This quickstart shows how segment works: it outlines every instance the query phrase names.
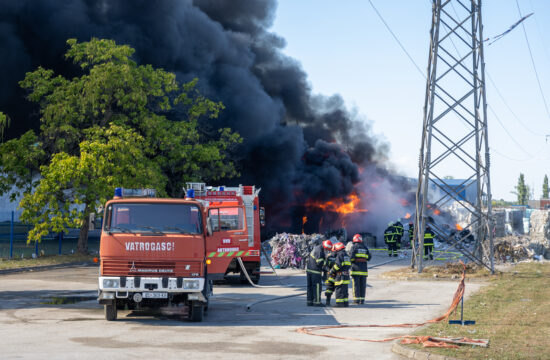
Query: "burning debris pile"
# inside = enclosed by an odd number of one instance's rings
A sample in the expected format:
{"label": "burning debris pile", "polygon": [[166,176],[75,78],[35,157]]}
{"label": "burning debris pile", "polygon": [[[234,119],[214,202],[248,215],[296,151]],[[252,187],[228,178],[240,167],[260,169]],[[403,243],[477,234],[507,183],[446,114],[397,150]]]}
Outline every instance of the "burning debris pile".
{"label": "burning debris pile", "polygon": [[304,235],[306,234],[297,235],[286,233],[280,233],[282,234],[277,234],[268,241],[272,249],[271,257],[272,261],[272,265],[281,268],[293,268],[304,269],[307,257],[315,245],[320,244],[324,237],[320,234]]}

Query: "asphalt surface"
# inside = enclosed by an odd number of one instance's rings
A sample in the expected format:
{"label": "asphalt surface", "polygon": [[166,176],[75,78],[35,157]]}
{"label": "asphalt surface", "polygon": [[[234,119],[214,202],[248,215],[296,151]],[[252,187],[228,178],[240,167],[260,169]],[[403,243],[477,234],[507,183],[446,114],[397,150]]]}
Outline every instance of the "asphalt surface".
{"label": "asphalt surface", "polygon": [[[305,358],[326,359],[360,357],[375,359],[403,359],[390,351],[393,343],[376,343],[333,339],[297,333],[296,328],[303,326],[350,324],[385,324],[418,323],[434,318],[446,312],[459,281],[398,281],[381,279],[380,274],[391,269],[409,265],[409,260],[403,259],[369,270],[366,304],[360,306],[352,305],[348,308],[322,308],[306,306],[305,295],[258,304],[246,312],[246,305],[259,300],[304,292],[305,274],[298,270],[278,270],[281,280],[289,287],[277,287],[279,283],[273,275],[263,275],[260,284],[273,287],[260,289],[237,284],[216,285],[205,320],[201,323],[193,323],[175,316],[169,316],[159,313],[138,313],[120,310],[116,322],[105,322],[102,306],[96,302],[98,268],[88,266],[4,275],[0,275],[0,338],[3,344],[0,357],[4,359],[159,359],[199,358],[204,359],[300,359]],[[400,328],[362,328],[358,329],[332,329],[321,332],[340,336],[379,339],[411,333],[414,329]],[[466,283],[466,295],[471,294],[482,285],[476,283]],[[388,261],[382,254],[375,254],[371,265]]]}

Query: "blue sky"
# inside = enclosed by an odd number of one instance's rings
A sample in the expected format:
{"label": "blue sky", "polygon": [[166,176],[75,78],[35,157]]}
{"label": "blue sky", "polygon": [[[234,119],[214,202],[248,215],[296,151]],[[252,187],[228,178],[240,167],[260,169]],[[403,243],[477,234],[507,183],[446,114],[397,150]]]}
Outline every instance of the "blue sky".
{"label": "blue sky", "polygon": [[[277,14],[272,30],[287,40],[284,52],[299,61],[308,75],[314,93],[329,95],[336,93],[341,94],[349,108],[356,108],[362,118],[371,123],[374,133],[384,137],[391,145],[390,159],[400,173],[413,177],[417,176],[425,87],[425,80],[398,45],[366,0],[279,0]],[[494,111],[488,110],[489,142],[491,149],[491,181],[493,198],[514,200],[513,191],[520,172],[524,173],[527,184],[533,188],[535,198],[540,198],[544,174],[550,175],[550,116],[546,110],[533,67],[521,25],[500,40],[485,48],[486,71],[496,86],[488,79],[487,90],[487,102]],[[431,0],[371,0],[414,60],[424,72],[427,67],[431,18]],[[534,12],[524,23],[545,98],[550,107],[550,0],[517,0],[523,15]],[[515,0],[487,0],[483,2],[484,38],[492,37],[505,31],[520,18]],[[461,174],[449,170],[449,175],[460,178]]]}

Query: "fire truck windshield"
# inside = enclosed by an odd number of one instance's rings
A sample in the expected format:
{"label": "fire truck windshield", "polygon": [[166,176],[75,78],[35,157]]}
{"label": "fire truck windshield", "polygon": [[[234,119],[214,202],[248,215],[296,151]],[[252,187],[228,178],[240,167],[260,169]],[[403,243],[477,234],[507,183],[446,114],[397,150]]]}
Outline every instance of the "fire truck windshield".
{"label": "fire truck windshield", "polygon": [[156,235],[171,233],[198,234],[202,233],[202,226],[201,213],[199,207],[191,204],[141,203],[117,203],[108,205],[104,230],[113,233],[152,233]]}

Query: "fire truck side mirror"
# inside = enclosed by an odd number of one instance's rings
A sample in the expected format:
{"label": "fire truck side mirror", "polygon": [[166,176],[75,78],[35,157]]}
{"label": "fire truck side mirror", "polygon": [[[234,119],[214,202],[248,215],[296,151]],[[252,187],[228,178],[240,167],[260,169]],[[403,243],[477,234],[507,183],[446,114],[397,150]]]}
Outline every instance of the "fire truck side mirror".
{"label": "fire truck side mirror", "polygon": [[213,232],[212,229],[212,225],[211,218],[209,217],[207,217],[206,225],[207,229],[207,234],[208,236],[212,236]]}
{"label": "fire truck side mirror", "polygon": [[266,222],[265,221],[265,209],[264,207],[260,207],[259,212],[260,225],[263,226],[265,226]]}

